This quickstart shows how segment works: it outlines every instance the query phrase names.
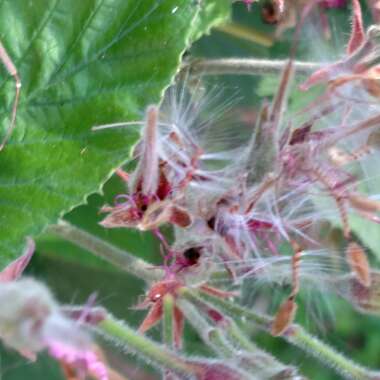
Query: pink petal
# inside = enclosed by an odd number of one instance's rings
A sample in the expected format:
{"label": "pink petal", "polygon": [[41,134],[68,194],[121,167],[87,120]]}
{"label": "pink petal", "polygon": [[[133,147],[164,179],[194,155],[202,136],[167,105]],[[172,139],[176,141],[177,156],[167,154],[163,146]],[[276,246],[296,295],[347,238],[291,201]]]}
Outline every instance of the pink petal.
{"label": "pink petal", "polygon": [[31,238],[27,238],[27,245],[23,255],[8,265],[0,274],[0,282],[8,282],[16,280],[21,276],[26,267],[30,261],[33,255],[35,248],[35,243]]}
{"label": "pink petal", "polygon": [[351,69],[353,68],[349,67],[345,61],[338,61],[338,62],[330,64],[316,71],[304,82],[298,87],[302,91],[307,91],[311,87],[315,85],[328,82],[346,74],[349,74]]}
{"label": "pink petal", "polygon": [[94,352],[88,349],[79,348],[57,342],[50,342],[48,346],[49,354],[54,358],[64,363],[80,373],[84,374],[88,374],[94,377],[99,380],[108,380],[107,368],[104,363],[100,360]]}
{"label": "pink petal", "polygon": [[158,302],[154,303],[148,312],[147,316],[145,318],[141,324],[138,330],[139,332],[144,334],[147,331],[155,325],[161,320],[163,311],[162,310],[162,302],[158,301]]}
{"label": "pink petal", "polygon": [[311,87],[317,84],[325,82],[328,82],[330,78],[330,66],[326,67],[328,68],[323,68],[315,72],[303,83],[299,86],[300,90],[302,91],[306,91]]}
{"label": "pink petal", "polygon": [[353,11],[352,29],[350,38],[347,49],[347,53],[350,54],[357,50],[362,43],[364,42],[365,38],[365,34],[363,25],[361,8],[359,0],[352,0],[352,13]]}
{"label": "pink petal", "polygon": [[239,295],[238,292],[230,291],[226,291],[222,290],[206,285],[201,285],[200,288],[201,291],[216,297],[220,298],[224,298],[235,297]]}

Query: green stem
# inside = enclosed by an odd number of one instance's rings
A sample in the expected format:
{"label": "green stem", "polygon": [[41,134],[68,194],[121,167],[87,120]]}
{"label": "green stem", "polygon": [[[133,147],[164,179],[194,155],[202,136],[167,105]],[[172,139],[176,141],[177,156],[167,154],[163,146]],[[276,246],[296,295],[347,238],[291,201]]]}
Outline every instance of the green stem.
{"label": "green stem", "polygon": [[[187,288],[182,288],[180,291],[180,295],[191,303],[180,301],[178,302],[183,310],[184,315],[186,315],[189,321],[194,327],[194,328],[200,332],[200,335],[205,334],[205,331],[209,331],[216,328],[212,326],[200,315],[198,310],[202,310],[206,312],[212,308],[219,313],[221,312],[210,305],[211,304],[206,302],[195,292]],[[245,338],[242,333],[239,335],[237,325],[229,318],[223,316],[223,320],[219,323],[223,323],[223,331],[228,334],[235,345],[238,344],[241,348],[250,352],[255,352],[255,345]],[[206,339],[210,336],[207,332]],[[216,347],[219,348],[217,343]]]}
{"label": "green stem", "polygon": [[141,259],[137,258],[131,254],[116,247],[95,236],[64,221],[62,221],[57,224],[49,227],[49,232],[50,232],[83,248],[91,252],[97,256],[108,261],[117,267],[137,277],[147,281],[154,281],[162,278],[163,274],[162,270],[153,266]]}
{"label": "green stem", "polygon": [[[163,342],[166,347],[173,349],[174,347],[174,317],[173,319],[174,311],[174,297],[170,294],[166,294],[163,298],[163,306],[162,329],[162,336]],[[162,374],[162,380],[169,380],[176,379],[172,371],[165,368]]]}
{"label": "green stem", "polygon": [[380,372],[372,371],[355,363],[328,345],[308,333],[299,325],[293,325],[285,338],[289,342],[309,353],[334,369],[347,379],[364,380],[380,380]]}
{"label": "green stem", "polygon": [[205,292],[199,292],[192,290],[188,288],[182,288],[180,291],[181,295],[190,300],[197,303],[202,300],[208,303],[214,307],[218,308],[226,314],[238,318],[235,320],[240,320],[243,315],[246,316],[246,313],[249,313],[249,319],[262,328],[269,330],[272,319],[268,316],[261,314],[252,312],[234,303],[218,297],[215,297]]}
{"label": "green stem", "polygon": [[[380,380],[380,372],[370,370],[353,362],[340,353],[336,351],[325,343],[308,333],[300,325],[294,324],[289,327],[287,331],[283,336],[284,339],[313,356],[323,363],[328,365],[347,379],[364,380]],[[270,332],[272,318],[254,312],[244,308],[232,302],[217,298],[205,293],[197,293],[192,295],[193,291],[186,289],[182,294],[188,298],[197,297],[203,299],[211,305],[216,307],[236,320],[240,320],[243,316],[247,322],[252,322],[265,331]]]}
{"label": "green stem", "polygon": [[[279,74],[283,71],[285,66],[288,62],[288,60],[271,60],[244,58],[222,58],[218,59],[198,59],[190,62],[185,65],[185,69],[189,68],[191,73],[197,75],[256,75]],[[296,73],[307,76],[324,66],[320,63],[295,61],[293,63],[293,67]]]}
{"label": "green stem", "polygon": [[[235,322],[235,321],[223,315],[222,327],[224,342],[225,346],[238,348],[240,353],[245,352],[247,359],[245,365],[250,369],[257,372],[260,371],[266,379],[270,372],[272,376],[285,372],[296,376],[297,372],[295,368],[287,366],[276,359],[271,355],[264,351],[249,340],[243,332]],[[181,295],[201,310],[207,311],[208,310],[213,309],[222,315],[221,311],[203,300],[196,293],[184,288],[181,291]],[[214,342],[217,343],[216,347],[220,348],[222,343]],[[198,326],[201,326],[200,323],[194,323]],[[229,357],[232,355],[225,355],[225,357]],[[201,331],[203,331],[203,327],[201,327]]]}
{"label": "green stem", "polygon": [[167,347],[169,347],[173,348],[174,337],[173,326],[174,300],[173,296],[169,294],[166,294],[163,299],[163,341]]}
{"label": "green stem", "polygon": [[182,288],[179,293],[188,300],[179,300],[177,302],[181,307],[183,313],[187,318],[189,322],[208,345],[221,357],[229,358],[234,356],[234,350],[226,338],[224,333],[229,330],[231,323],[229,319],[224,318],[219,322],[223,327],[217,325],[217,328],[210,324],[199,312],[199,310],[203,310],[207,315],[207,310],[211,310],[210,306],[192,292],[188,292],[188,288]]}
{"label": "green stem", "polygon": [[230,320],[230,322],[226,330],[232,341],[236,344],[242,349],[243,349],[248,352],[255,354],[255,355],[262,351],[260,349],[246,337],[246,336],[239,328],[234,321]]}
{"label": "green stem", "polygon": [[238,354],[232,347],[227,340],[224,335],[219,328],[211,328],[208,335],[209,340],[214,348],[214,351],[218,353],[221,357],[225,358],[230,359],[236,358]]}
{"label": "green stem", "polygon": [[195,376],[199,373],[196,367],[177,354],[141,335],[135,331],[123,322],[117,320],[109,315],[98,324],[96,330],[109,340],[115,341],[119,344],[124,344],[126,348],[144,356],[148,360],[153,362],[157,365],[183,374]]}
{"label": "green stem", "polygon": [[184,300],[178,300],[177,304],[180,308],[186,317],[188,321],[198,333],[198,334],[207,345],[219,356],[225,358],[233,358],[235,355],[233,348],[229,344],[223,335],[219,328],[216,328],[208,323],[207,321],[192,304],[189,303]]}
{"label": "green stem", "polygon": [[237,23],[229,22],[231,23],[225,23],[218,26],[215,28],[219,31],[230,35],[234,37],[258,44],[267,47],[271,47],[274,41],[273,37],[266,34],[260,32],[250,27],[245,26]]}
{"label": "green stem", "polygon": [[280,378],[281,374],[287,374],[287,378],[299,378],[298,370],[294,367],[286,365],[267,352],[257,346],[247,338],[247,336],[232,319],[229,327],[228,327],[226,332],[231,341],[250,354],[251,364],[256,367],[256,371],[261,371],[267,378]]}

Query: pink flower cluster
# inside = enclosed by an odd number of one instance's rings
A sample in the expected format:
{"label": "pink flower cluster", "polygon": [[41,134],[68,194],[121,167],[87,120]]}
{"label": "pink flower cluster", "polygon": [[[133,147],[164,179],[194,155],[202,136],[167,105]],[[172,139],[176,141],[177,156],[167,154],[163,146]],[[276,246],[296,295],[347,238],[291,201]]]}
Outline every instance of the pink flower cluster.
{"label": "pink flower cluster", "polygon": [[107,368],[102,361],[101,362],[95,353],[88,349],[83,349],[60,342],[53,342],[48,345],[48,351],[51,356],[56,359],[75,369],[79,378],[85,378],[88,374],[99,380],[108,380]]}

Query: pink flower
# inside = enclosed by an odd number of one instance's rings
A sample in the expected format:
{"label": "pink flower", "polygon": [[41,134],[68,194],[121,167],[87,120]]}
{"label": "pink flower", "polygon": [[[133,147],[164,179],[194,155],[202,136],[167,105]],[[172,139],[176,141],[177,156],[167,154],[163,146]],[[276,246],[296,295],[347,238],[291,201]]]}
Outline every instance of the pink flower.
{"label": "pink flower", "polygon": [[54,341],[48,344],[48,351],[51,356],[72,368],[73,368],[77,371],[79,376],[85,378],[86,375],[89,374],[99,380],[108,380],[107,369],[105,365],[100,360],[92,350],[86,349],[81,349],[74,346],[65,344],[61,342]]}
{"label": "pink flower", "polygon": [[30,261],[33,255],[35,248],[35,243],[31,238],[27,238],[27,245],[23,254],[18,258],[9,264],[4,270],[0,272],[0,283],[8,282],[16,280],[21,276],[26,267]]}

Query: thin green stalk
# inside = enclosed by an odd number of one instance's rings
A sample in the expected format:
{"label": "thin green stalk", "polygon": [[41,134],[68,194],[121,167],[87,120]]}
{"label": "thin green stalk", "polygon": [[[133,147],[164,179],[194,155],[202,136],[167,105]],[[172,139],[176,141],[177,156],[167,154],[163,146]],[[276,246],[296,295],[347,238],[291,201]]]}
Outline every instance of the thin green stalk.
{"label": "thin green stalk", "polygon": [[[218,59],[199,59],[189,62],[185,65],[184,69],[189,69],[191,74],[200,75],[265,75],[272,74],[277,75],[282,72],[289,60],[270,60],[246,58],[220,58]],[[294,61],[293,66],[295,73],[306,76],[323,67],[322,63]]]}
{"label": "thin green stalk", "polygon": [[261,349],[257,347],[254,343],[249,340],[236,324],[234,321],[230,320],[230,322],[227,327],[226,330],[231,340],[236,344],[242,349],[255,355],[259,353],[261,354]]}
{"label": "thin green stalk", "polygon": [[298,370],[294,367],[286,365],[278,360],[273,356],[256,345],[248,339],[246,335],[232,319],[230,325],[226,328],[226,333],[230,340],[240,347],[241,349],[246,351],[249,355],[250,362],[253,367],[256,367],[256,371],[259,370],[267,377],[274,378],[299,378]]}
{"label": "thin green stalk", "polygon": [[173,321],[174,303],[174,299],[172,295],[168,294],[166,294],[163,299],[163,341],[167,347],[173,347],[174,338],[174,334],[173,327],[174,326]]}
{"label": "thin green stalk", "polygon": [[178,300],[177,304],[189,322],[198,333],[203,340],[218,356],[226,358],[233,358],[235,355],[233,348],[229,344],[223,335],[219,328],[216,328],[208,323],[206,319],[200,314],[198,309],[197,309],[192,305],[184,300]]}
{"label": "thin green stalk", "polygon": [[221,332],[219,328],[212,328],[209,332],[208,337],[209,335],[209,341],[212,342],[213,347],[217,348],[218,349],[214,351],[218,351],[221,356],[225,358],[233,359],[236,355],[236,353],[230,345],[224,336]]}
{"label": "thin green stalk", "polygon": [[[174,297],[170,294],[166,294],[163,298],[163,307],[162,330],[162,336],[163,342],[166,347],[173,349],[175,345],[174,344]],[[172,371],[165,368],[163,371],[162,376],[163,380],[169,380],[176,379]]]}
{"label": "thin green stalk", "polygon": [[219,323],[217,327],[213,327],[199,312],[199,308],[188,301],[182,299],[177,302],[193,327],[198,333],[206,344],[221,358],[234,361],[236,366],[242,369],[248,374],[250,380],[257,379],[281,378],[281,379],[297,377],[297,372],[294,368],[284,365],[268,354],[257,347],[247,339],[234,322],[227,317]]}
{"label": "thin green stalk", "polygon": [[[376,372],[359,365],[355,363],[320,340],[307,332],[299,325],[293,323],[282,337],[290,343],[305,351],[316,358],[324,364],[328,365],[347,379],[364,380],[380,380],[380,372]],[[229,301],[223,299],[217,298],[205,293],[195,293],[187,289],[181,293],[187,298],[192,299],[198,297],[203,299],[211,305],[216,307],[236,320],[240,320],[244,317],[247,322],[253,322],[260,328],[268,332],[270,331],[272,318],[254,312]]]}
{"label": "thin green stalk", "polygon": [[[207,313],[210,308],[204,301],[191,292],[187,292],[187,288],[182,288],[179,293],[189,295],[186,297],[190,302],[183,300],[176,301],[181,308],[183,313],[187,318],[190,323],[208,345],[220,356],[228,358],[234,356],[234,350],[225,337],[225,335],[221,330],[220,325],[216,328],[207,321],[198,311],[202,310]],[[219,322],[223,325],[223,332],[227,331],[230,326],[230,320],[224,319]]]}
{"label": "thin green stalk", "polygon": [[[258,347],[246,337],[234,320],[230,319],[229,317],[223,316],[222,326],[223,335],[231,347],[235,347],[240,353],[244,352],[245,360],[245,365],[252,370],[257,372],[259,371],[267,377],[269,377],[269,371],[274,376],[280,373],[296,374],[297,372],[295,368],[287,366],[276,359],[274,357]],[[185,288],[180,293],[200,310],[206,311],[212,309],[223,315],[220,309],[216,309],[213,305],[211,305],[192,292],[188,292]]]}
{"label": "thin green stalk", "polygon": [[380,380],[380,372],[368,369],[355,363],[328,345],[308,333],[299,325],[293,325],[289,334],[284,338],[289,342],[309,353],[334,369],[346,378],[358,380]]}
{"label": "thin green stalk", "polygon": [[183,374],[187,378],[204,379],[208,376],[216,379],[219,374],[223,373],[226,378],[230,379],[251,380],[257,379],[246,372],[223,361],[192,358],[186,358],[153,341],[138,333],[123,322],[117,320],[108,313],[107,317],[96,326],[95,330],[107,339],[117,344],[118,346],[123,345],[127,349],[132,351],[142,356],[147,362],[156,364],[160,368],[164,369],[166,374],[172,371],[178,374]]}
{"label": "thin green stalk", "polygon": [[229,22],[231,23],[225,23],[220,25],[215,28],[222,32],[230,35],[234,37],[258,44],[267,47],[271,47],[274,41],[273,37],[266,34],[260,32],[250,27],[245,26],[237,23]]}
{"label": "thin green stalk", "polygon": [[208,322],[199,312],[199,310],[186,300],[182,299],[183,300],[177,300],[177,304],[187,319],[187,320],[202,339],[206,345],[210,348],[225,362],[236,367],[235,369],[236,373],[240,373],[239,379],[244,380],[255,380],[261,378],[256,376],[257,372],[257,366],[252,366],[244,361],[244,357],[240,351],[235,349],[235,347],[227,340],[222,327],[215,327],[208,323]]}
{"label": "thin green stalk", "polygon": [[161,269],[155,268],[150,264],[141,259],[140,259],[125,251],[120,249],[97,237],[64,221],[62,221],[57,224],[49,227],[49,232],[50,232],[83,248],[114,265],[118,268],[123,270],[137,277],[147,281],[153,281],[162,278],[163,273]]}
{"label": "thin green stalk", "polygon": [[119,344],[125,345],[125,347],[153,362],[157,365],[166,369],[170,369],[174,371],[188,375],[197,376],[198,374],[198,369],[192,364],[187,362],[187,360],[166,348],[154,342],[135,331],[123,322],[117,320],[109,315],[97,325],[96,330],[106,338],[110,340],[115,341]]}
{"label": "thin green stalk", "polygon": [[205,301],[214,307],[219,308],[223,313],[238,318],[235,320],[240,320],[244,316],[246,312],[250,312],[249,316],[250,320],[262,328],[269,329],[272,319],[268,316],[257,313],[252,313],[248,310],[234,303],[218,297],[215,297],[205,292],[199,292],[192,290],[188,288],[180,288],[180,294],[187,299],[199,305],[199,301]]}

